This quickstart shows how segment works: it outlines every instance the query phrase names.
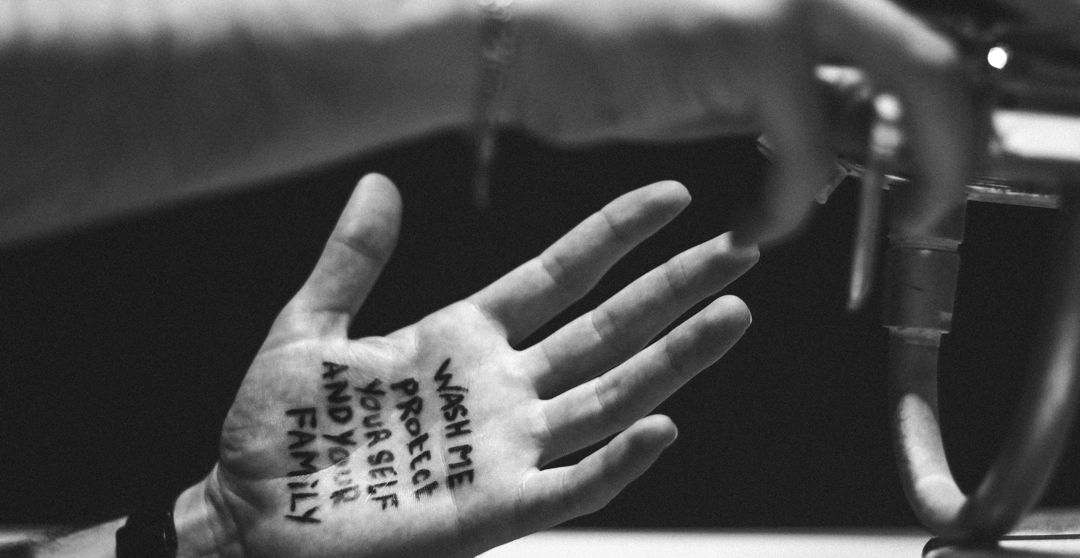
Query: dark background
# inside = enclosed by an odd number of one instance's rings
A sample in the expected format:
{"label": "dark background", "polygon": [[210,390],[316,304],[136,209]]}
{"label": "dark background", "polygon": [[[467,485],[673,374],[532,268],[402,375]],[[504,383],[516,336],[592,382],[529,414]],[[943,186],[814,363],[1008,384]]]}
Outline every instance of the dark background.
{"label": "dark background", "polygon": [[[479,288],[537,252],[606,201],[631,188],[669,177],[686,183],[696,200],[676,222],[625,260],[569,316],[598,303],[634,277],[692,244],[727,230],[737,212],[756,197],[766,167],[749,138],[663,147],[619,145],[580,151],[558,150],[509,134],[495,168],[494,208],[482,214],[469,205],[471,151],[458,136],[435,137],[256,189],[185,205],[0,252],[0,523],[80,523],[115,516],[147,490],[176,491],[204,476],[215,460],[218,429],[246,368],[278,310],[305,279],[357,178],[366,171],[384,172],[402,188],[406,209],[399,248],[354,326],[354,334],[387,333]],[[575,524],[632,527],[894,526],[915,524],[899,487],[888,430],[883,328],[879,325],[880,295],[876,292],[866,311],[851,315],[844,310],[853,217],[853,185],[845,183],[798,239],[765,253],[759,265],[727,290],[747,301],[755,323],[731,353],[661,407],[680,427],[680,437],[655,467],[604,510]],[[957,317],[943,353],[942,412],[951,460],[962,485],[972,488],[991,459],[1010,415],[1040,311],[1054,211],[970,203]],[[1045,502],[1056,505],[1080,503],[1079,453],[1074,444]]]}

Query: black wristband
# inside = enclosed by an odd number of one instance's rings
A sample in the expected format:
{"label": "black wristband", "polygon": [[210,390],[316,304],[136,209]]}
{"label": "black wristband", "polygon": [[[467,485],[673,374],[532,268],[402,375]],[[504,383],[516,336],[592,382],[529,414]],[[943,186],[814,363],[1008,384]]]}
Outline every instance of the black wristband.
{"label": "black wristband", "polygon": [[125,525],[116,531],[116,558],[176,558],[178,545],[173,515],[173,501],[168,504],[143,508],[129,515]]}

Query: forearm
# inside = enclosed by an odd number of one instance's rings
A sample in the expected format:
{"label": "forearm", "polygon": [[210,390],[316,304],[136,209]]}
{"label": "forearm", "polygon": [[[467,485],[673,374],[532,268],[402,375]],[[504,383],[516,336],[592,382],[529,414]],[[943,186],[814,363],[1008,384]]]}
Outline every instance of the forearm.
{"label": "forearm", "polygon": [[115,533],[123,524],[125,519],[121,518],[80,531],[49,542],[43,543],[30,554],[36,558],[72,558],[76,557],[89,558],[115,558]]}
{"label": "forearm", "polygon": [[234,187],[343,158],[371,147],[469,121],[477,77],[479,14],[472,0],[322,0],[315,2],[265,0],[130,2],[85,2],[62,0],[53,2],[0,3],[0,151],[4,172],[0,182],[0,242],[59,225],[74,224],[202,191]]}
{"label": "forearm", "polygon": [[[173,510],[178,543],[177,558],[225,558],[242,556],[235,528],[227,513],[223,513],[220,502],[215,501],[215,491],[208,488],[207,483],[215,482],[216,474],[211,474],[203,481],[187,489],[177,498]],[[38,545],[31,554],[36,558],[116,558],[116,531],[125,523],[125,517],[91,527]]]}

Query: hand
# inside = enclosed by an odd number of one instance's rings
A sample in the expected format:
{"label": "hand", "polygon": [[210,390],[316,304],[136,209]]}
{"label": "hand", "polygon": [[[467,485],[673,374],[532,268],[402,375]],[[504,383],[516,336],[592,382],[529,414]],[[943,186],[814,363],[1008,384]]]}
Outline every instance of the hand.
{"label": "hand", "polygon": [[[278,317],[241,386],[222,432],[220,463],[199,489],[219,517],[218,542],[243,556],[467,556],[602,507],[652,463],[677,434],[668,417],[647,414],[694,375],[720,358],[748,327],[751,318],[743,302],[731,296],[719,298],[654,343],[650,341],[691,306],[721,289],[756,262],[755,249],[733,249],[727,235],[694,247],[638,279],[612,298],[532,346],[519,348],[522,339],[588,291],[621,256],[673,219],[690,202],[685,188],[673,182],[660,183],[628,193],[591,216],[541,254],[474,295],[384,337],[348,339],[347,327],[392,251],[398,228],[400,200],[394,186],[384,177],[370,174],[359,183],[309,280]],[[575,465],[544,469],[551,461],[616,434],[613,440]]]}
{"label": "hand", "polygon": [[880,89],[894,92],[905,102],[907,139],[923,191],[920,201],[900,224],[918,232],[932,224],[963,200],[963,184],[971,171],[976,150],[976,124],[957,50],[948,40],[887,0],[681,0],[673,2],[636,1],[518,0],[514,14],[520,17],[520,51],[511,78],[513,120],[555,142],[581,142],[616,138],[655,140],[702,138],[736,132],[765,133],[776,152],[775,167],[761,206],[751,213],[736,232],[747,242],[773,243],[795,232],[808,215],[815,195],[835,174],[835,131],[825,113],[822,84],[814,77],[817,64],[842,61],[860,66]]}

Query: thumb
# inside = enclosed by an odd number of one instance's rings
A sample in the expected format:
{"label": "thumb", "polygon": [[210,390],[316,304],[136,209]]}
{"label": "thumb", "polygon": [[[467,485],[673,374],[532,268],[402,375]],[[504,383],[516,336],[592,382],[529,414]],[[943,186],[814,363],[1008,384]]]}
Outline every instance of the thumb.
{"label": "thumb", "polygon": [[286,313],[302,320],[305,329],[315,329],[319,334],[334,333],[346,334],[350,321],[363,303],[393,251],[398,237],[401,211],[401,199],[397,188],[387,177],[377,174],[368,174],[359,181],[335,227],[311,275],[290,303]]}

